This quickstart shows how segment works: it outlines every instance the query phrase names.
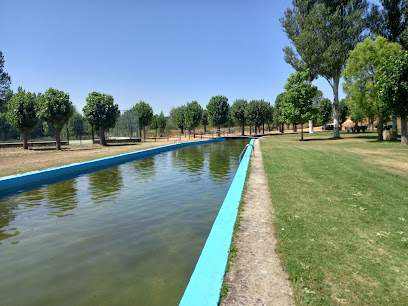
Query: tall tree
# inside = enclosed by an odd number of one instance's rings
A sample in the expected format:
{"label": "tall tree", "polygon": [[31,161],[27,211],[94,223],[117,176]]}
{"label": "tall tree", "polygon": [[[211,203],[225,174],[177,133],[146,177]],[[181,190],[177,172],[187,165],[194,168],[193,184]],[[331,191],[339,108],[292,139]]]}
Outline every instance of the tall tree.
{"label": "tall tree", "polygon": [[233,103],[231,107],[231,111],[235,119],[238,123],[242,129],[241,135],[245,135],[245,127],[246,121],[245,110],[248,104],[247,100],[243,99],[238,99],[233,102]]}
{"label": "tall tree", "polygon": [[379,35],[374,41],[368,37],[362,42],[357,45],[355,49],[350,52],[346,67],[343,73],[344,80],[343,87],[344,91],[348,94],[348,103],[355,118],[360,113],[367,117],[373,122],[374,116],[379,116],[378,133],[378,141],[383,141],[383,122],[385,117],[389,116],[389,108],[382,101],[379,97],[377,91],[374,87],[374,80],[375,74],[384,61],[385,61],[391,56],[399,52],[402,48],[399,44],[390,42]]}
{"label": "tall tree", "polygon": [[13,96],[8,106],[8,111],[6,115],[7,120],[9,121],[11,125],[23,133],[23,148],[28,150],[28,134],[34,129],[37,124],[39,120],[37,116],[38,108],[38,104],[36,99],[34,95],[30,92],[26,92],[21,89]]}
{"label": "tall tree", "polygon": [[69,94],[59,90],[50,88],[39,98],[39,107],[38,116],[43,120],[55,128],[56,142],[56,150],[61,150],[60,136],[60,132],[64,125],[69,119],[72,115],[74,111],[74,108],[71,101],[69,99]]}
{"label": "tall tree", "polygon": [[282,120],[288,123],[296,124],[301,123],[301,140],[303,140],[303,124],[311,118],[314,114],[313,99],[315,96],[317,91],[317,87],[312,85],[308,82],[309,76],[309,71],[304,72],[297,72],[290,75],[284,87],[286,91],[286,93],[281,103],[281,114]]}
{"label": "tall tree", "polygon": [[186,106],[184,114],[185,118],[185,124],[186,126],[189,130],[193,129],[194,133],[194,139],[195,137],[195,128],[200,124],[202,117],[202,108],[198,103],[197,101],[193,101],[191,102],[187,102],[187,106]]}
{"label": "tall tree", "polygon": [[7,112],[6,94],[10,91],[11,77],[4,70],[4,64],[5,62],[3,53],[0,50],[0,112]]}
{"label": "tall tree", "polygon": [[314,1],[310,0],[300,1],[293,0],[293,9],[288,9],[285,13],[285,17],[281,19],[281,23],[294,46],[303,61],[319,75],[325,78],[329,83],[333,90],[334,99],[333,104],[334,134],[334,138],[340,138],[339,127],[338,123],[339,119],[338,108],[339,101],[338,94],[338,90],[341,74],[345,64],[349,51],[353,49],[363,38],[363,34],[367,27],[366,18],[368,11],[368,4],[366,0],[338,0],[334,1],[322,0]]}
{"label": "tall tree", "polygon": [[401,145],[408,145],[407,121],[408,109],[408,51],[401,51],[391,57],[383,62],[375,76],[375,80],[374,85],[378,91],[379,96],[382,103],[389,107],[395,114],[401,118]]}
{"label": "tall tree", "polygon": [[372,5],[370,17],[370,22],[371,32],[375,35],[380,35],[392,42],[401,44],[404,49],[408,51],[408,2],[405,0],[380,0],[382,8],[375,4]]}
{"label": "tall tree", "polygon": [[217,135],[220,136],[220,130],[221,124],[228,122],[229,108],[228,100],[225,96],[219,95],[212,97],[206,107],[208,112],[209,117],[209,121],[210,121],[212,125],[217,127]]}
{"label": "tall tree", "polygon": [[120,115],[120,112],[117,104],[114,104],[114,98],[109,94],[105,94],[97,92],[91,92],[86,99],[87,103],[83,109],[84,115],[90,124],[95,128],[99,128],[100,145],[106,146],[105,131],[109,129],[114,127]]}
{"label": "tall tree", "polygon": [[146,138],[146,126],[147,126],[151,123],[153,116],[153,110],[151,106],[147,103],[143,101],[141,101],[131,108],[134,109],[138,111],[139,115],[139,122],[140,126],[143,131],[144,141]]}

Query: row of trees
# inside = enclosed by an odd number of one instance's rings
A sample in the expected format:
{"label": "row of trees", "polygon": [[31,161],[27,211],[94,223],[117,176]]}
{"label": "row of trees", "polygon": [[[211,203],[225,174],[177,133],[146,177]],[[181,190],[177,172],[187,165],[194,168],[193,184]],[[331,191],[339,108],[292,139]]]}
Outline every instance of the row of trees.
{"label": "row of trees", "polygon": [[[338,89],[341,75],[346,78],[345,90],[349,94],[347,98],[349,102],[353,118],[357,120],[362,116],[383,118],[388,114],[401,117],[402,125],[402,143],[406,144],[406,106],[400,98],[404,91],[405,73],[397,67],[403,67],[402,63],[408,46],[408,6],[406,0],[381,0],[382,7],[371,5],[365,0],[328,1],[324,0],[307,0],[303,1],[293,1],[293,7],[286,10],[284,17],[280,19],[283,28],[295,49],[288,47],[284,47],[285,61],[292,65],[295,70],[301,72],[309,70],[308,82],[310,83],[319,76],[326,78],[333,90],[333,105],[334,137],[339,139],[339,108]],[[358,44],[362,42],[368,35],[374,38],[381,35],[390,42],[398,44],[400,49],[395,55],[396,50],[395,46],[388,46],[383,50],[374,46],[368,41],[354,54],[355,58],[349,57]],[[393,80],[394,88],[388,83],[386,77],[380,78],[386,72],[390,74],[388,78]],[[345,68],[352,63],[356,63],[353,68]],[[384,42],[378,40],[377,44],[384,46]],[[361,50],[369,51],[365,55]]]}

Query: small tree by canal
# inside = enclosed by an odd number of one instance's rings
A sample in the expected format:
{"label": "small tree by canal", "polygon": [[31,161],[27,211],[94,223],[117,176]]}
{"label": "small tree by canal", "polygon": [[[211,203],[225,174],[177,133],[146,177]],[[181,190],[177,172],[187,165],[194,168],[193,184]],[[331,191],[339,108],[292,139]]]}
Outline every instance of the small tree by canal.
{"label": "small tree by canal", "polygon": [[35,95],[30,92],[26,92],[22,89],[20,87],[18,93],[13,96],[8,107],[8,111],[6,117],[10,124],[18,130],[23,133],[23,148],[28,150],[28,134],[34,129],[37,124],[39,120],[37,116],[38,108],[38,104]]}
{"label": "small tree by canal", "polygon": [[146,126],[148,126],[151,124],[153,116],[153,110],[151,106],[147,103],[143,101],[141,101],[135,105],[132,109],[136,109],[138,111],[139,115],[139,122],[140,126],[143,131],[143,135],[145,141],[146,139]]}
{"label": "small tree by canal", "polygon": [[56,150],[61,150],[60,136],[60,132],[63,127],[68,121],[74,112],[74,108],[71,101],[69,99],[69,94],[59,90],[53,88],[49,88],[39,99],[39,107],[38,116],[43,120],[55,128],[56,142]]}
{"label": "small tree by canal", "polygon": [[100,143],[102,146],[106,146],[105,134],[105,130],[114,127],[118,118],[119,118],[120,112],[117,104],[114,104],[114,98],[109,94],[104,94],[97,92],[91,92],[86,99],[87,103],[83,109],[84,114],[86,118],[93,128],[99,128],[100,139]]}
{"label": "small tree by canal", "polygon": [[229,114],[229,109],[228,98],[224,96],[220,95],[217,95],[212,97],[206,107],[208,112],[209,120],[212,125],[217,127],[217,135],[220,136],[220,130],[221,124],[227,123]]}
{"label": "small tree by canal", "polygon": [[201,123],[202,115],[202,108],[198,103],[197,101],[191,101],[193,102],[188,102],[186,107],[184,117],[185,115],[185,122],[186,126],[188,129],[190,134],[191,129],[193,129],[194,137],[195,139],[195,128]]}

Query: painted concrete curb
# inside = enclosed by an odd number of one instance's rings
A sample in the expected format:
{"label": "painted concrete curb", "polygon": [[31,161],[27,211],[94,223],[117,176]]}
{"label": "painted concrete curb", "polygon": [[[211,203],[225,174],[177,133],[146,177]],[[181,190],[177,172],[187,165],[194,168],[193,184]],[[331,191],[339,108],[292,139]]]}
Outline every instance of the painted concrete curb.
{"label": "painted concrete curb", "polygon": [[177,143],[134,152],[117,155],[109,157],[92,160],[84,162],[71,164],[59,167],[12,176],[0,178],[0,194],[11,194],[25,188],[27,188],[31,185],[39,186],[40,185],[60,178],[73,177],[81,174],[116,165],[133,160],[149,157],[160,153],[184,147],[202,144],[225,141],[225,138],[212,139]]}
{"label": "painted concrete curb", "polygon": [[[219,299],[227,262],[233,231],[244,186],[252,147],[249,145],[239,166],[232,183],[226,196],[208,237],[198,261],[179,305],[183,306],[218,305]],[[253,145],[254,139],[252,139],[249,144]]]}

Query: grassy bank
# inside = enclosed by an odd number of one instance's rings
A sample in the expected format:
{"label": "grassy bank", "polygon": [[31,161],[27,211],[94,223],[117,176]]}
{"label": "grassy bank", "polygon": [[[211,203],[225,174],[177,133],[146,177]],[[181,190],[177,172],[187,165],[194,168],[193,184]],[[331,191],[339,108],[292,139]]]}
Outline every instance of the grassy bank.
{"label": "grassy bank", "polygon": [[331,305],[336,304],[359,305],[408,305],[408,148],[402,146],[397,142],[376,143],[376,134],[343,134],[344,140],[330,140],[331,133],[321,135],[306,135],[308,141],[300,142],[298,136],[274,136],[261,141],[262,152],[275,212],[275,223],[279,246],[278,250],[285,268],[288,272],[297,304]]}

